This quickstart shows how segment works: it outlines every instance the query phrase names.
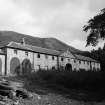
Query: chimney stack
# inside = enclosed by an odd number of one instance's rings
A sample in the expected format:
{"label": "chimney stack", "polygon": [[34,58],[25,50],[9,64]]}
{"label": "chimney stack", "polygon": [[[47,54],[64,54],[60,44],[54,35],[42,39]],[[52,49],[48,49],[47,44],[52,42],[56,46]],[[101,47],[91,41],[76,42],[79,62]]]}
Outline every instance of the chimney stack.
{"label": "chimney stack", "polygon": [[21,44],[24,45],[25,45],[25,38],[26,37],[22,38],[22,40]]}

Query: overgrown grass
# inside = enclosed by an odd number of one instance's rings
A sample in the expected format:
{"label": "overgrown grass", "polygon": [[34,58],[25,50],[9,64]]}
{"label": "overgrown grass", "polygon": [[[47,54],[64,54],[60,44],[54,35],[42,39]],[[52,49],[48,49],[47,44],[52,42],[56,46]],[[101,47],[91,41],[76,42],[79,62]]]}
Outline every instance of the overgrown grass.
{"label": "overgrown grass", "polygon": [[[51,70],[47,71],[41,70],[43,71],[39,71],[35,73],[33,73],[29,75],[25,75],[24,78],[27,78],[29,84],[26,86],[30,86],[27,88],[32,89],[32,88],[34,89],[36,85],[37,84],[42,85],[40,86],[45,87],[55,90],[53,89],[58,90],[59,90],[64,92],[72,94],[71,91],[72,93],[75,89],[75,92],[78,94],[74,94],[78,96],[78,98],[83,97],[80,99],[86,98],[84,99],[90,100],[92,99],[97,100],[104,99],[105,95],[105,72],[100,72],[84,71],[78,72],[74,71],[76,72],[59,71],[53,71]],[[84,95],[82,95],[85,94],[86,97],[84,97]],[[79,93],[83,93],[81,94]]]}

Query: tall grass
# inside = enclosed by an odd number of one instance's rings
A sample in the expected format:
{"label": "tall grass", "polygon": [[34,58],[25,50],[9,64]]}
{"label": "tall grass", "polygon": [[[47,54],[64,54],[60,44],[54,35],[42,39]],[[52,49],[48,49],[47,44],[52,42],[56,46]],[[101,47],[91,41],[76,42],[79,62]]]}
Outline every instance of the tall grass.
{"label": "tall grass", "polygon": [[[22,76],[26,81],[25,88],[31,91],[34,91],[40,93],[40,92],[42,93],[43,89],[50,91],[56,92],[67,95],[71,98],[79,100],[90,101],[103,101],[101,100],[105,99],[105,72],[97,71],[98,72],[92,71],[75,71],[71,72],[67,71],[58,71],[50,70],[48,71],[43,70],[33,73]],[[41,89],[42,91],[40,91]]]}
{"label": "tall grass", "polygon": [[39,71],[35,73],[29,74],[31,75],[26,75],[25,77],[31,82],[32,82],[34,86],[34,83],[38,82],[41,83],[46,83],[48,85],[52,84],[58,86],[62,86],[69,89],[79,89],[92,91],[105,90],[105,72],[101,72],[97,71],[99,72],[87,71],[81,71],[75,72],[77,71],[72,72],[62,71],[53,71],[51,70],[47,71],[41,70],[43,71]]}

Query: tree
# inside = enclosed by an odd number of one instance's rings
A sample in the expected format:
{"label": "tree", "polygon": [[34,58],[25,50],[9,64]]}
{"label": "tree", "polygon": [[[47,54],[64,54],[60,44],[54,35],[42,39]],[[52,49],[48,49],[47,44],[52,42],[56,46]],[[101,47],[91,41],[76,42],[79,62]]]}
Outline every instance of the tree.
{"label": "tree", "polygon": [[83,31],[88,32],[89,32],[89,35],[87,37],[87,42],[86,46],[90,45],[95,46],[96,46],[99,41],[99,39],[105,39],[105,8],[101,10],[100,13],[99,13],[88,21],[87,25],[84,25],[83,30]]}
{"label": "tree", "polygon": [[91,58],[92,58],[99,61],[100,62],[101,70],[101,71],[105,71],[105,48],[104,50],[105,46],[102,48],[99,47],[97,50],[92,50],[91,53]]}

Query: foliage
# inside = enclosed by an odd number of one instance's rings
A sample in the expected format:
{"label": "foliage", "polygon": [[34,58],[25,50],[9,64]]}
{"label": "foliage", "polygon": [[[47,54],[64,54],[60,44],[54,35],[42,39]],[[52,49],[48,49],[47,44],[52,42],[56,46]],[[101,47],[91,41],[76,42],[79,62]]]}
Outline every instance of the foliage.
{"label": "foliage", "polygon": [[58,86],[64,87],[70,89],[76,89],[85,90],[94,91],[98,91],[102,89],[104,89],[105,90],[104,82],[105,80],[105,72],[101,72],[87,71],[77,71],[79,72],[75,71],[74,72],[60,71],[54,71],[50,70],[52,71],[39,71],[30,75],[28,75],[26,76],[29,82],[30,80],[33,86],[34,82],[35,84],[37,80],[38,83],[42,83],[41,82],[46,84],[46,86],[50,87],[54,87],[51,85],[55,85],[53,86],[60,87]]}
{"label": "foliage", "polygon": [[57,71],[59,70],[54,71],[50,70],[48,71],[40,70],[42,71],[38,71],[29,75],[25,75],[22,77],[21,78],[26,81],[24,87],[30,91],[37,92],[35,93],[42,94],[48,94],[50,92],[55,92],[59,94],[63,94],[63,96],[67,96],[68,98],[73,99],[88,101],[102,101],[105,97],[105,87],[104,83],[105,79],[105,72],[83,71],[75,71],[71,72],[67,71]]}
{"label": "foliage", "polygon": [[90,57],[99,61],[100,62],[101,70],[102,71],[104,71],[105,69],[104,70],[105,66],[105,43],[103,48],[99,48],[96,50],[92,50],[91,52],[91,56]]}
{"label": "foliage", "polygon": [[95,46],[96,46],[99,41],[99,39],[104,39],[105,37],[105,8],[101,10],[100,13],[99,13],[88,21],[87,25],[84,25],[83,30],[83,31],[88,32],[89,32],[89,34],[87,38],[87,42],[86,46],[90,45]]}

